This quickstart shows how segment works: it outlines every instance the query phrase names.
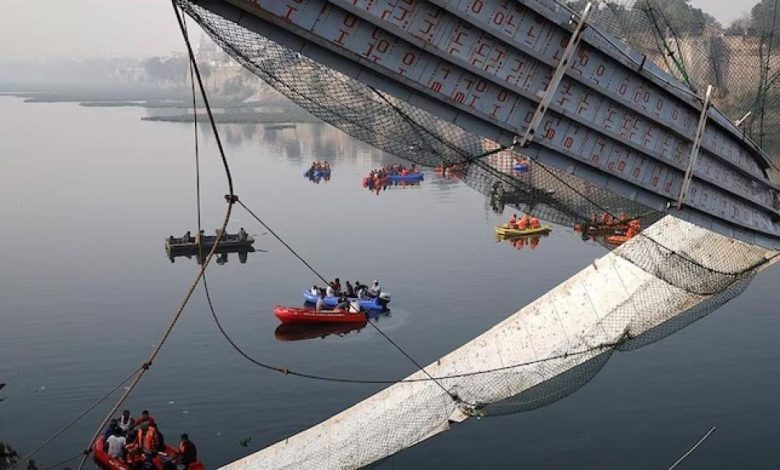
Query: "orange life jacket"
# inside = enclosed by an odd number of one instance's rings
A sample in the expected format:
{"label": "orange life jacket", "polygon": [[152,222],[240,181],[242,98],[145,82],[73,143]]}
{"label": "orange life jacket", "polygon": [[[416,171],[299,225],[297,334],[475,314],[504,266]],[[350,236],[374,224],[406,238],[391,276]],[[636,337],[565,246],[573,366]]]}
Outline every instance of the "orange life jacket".
{"label": "orange life jacket", "polygon": [[138,429],[137,439],[137,443],[141,445],[141,448],[147,451],[157,451],[159,446],[159,438],[155,427],[150,425],[145,434],[142,429]]}
{"label": "orange life jacket", "polygon": [[537,229],[541,227],[541,225],[539,221],[536,217],[532,217],[530,220],[530,227],[533,229]]}
{"label": "orange life jacket", "polygon": [[524,230],[528,228],[529,223],[529,219],[527,215],[524,215],[519,221],[517,225],[519,230]]}
{"label": "orange life jacket", "polygon": [[508,224],[509,228],[515,228],[517,223],[517,219],[514,215],[510,220]]}

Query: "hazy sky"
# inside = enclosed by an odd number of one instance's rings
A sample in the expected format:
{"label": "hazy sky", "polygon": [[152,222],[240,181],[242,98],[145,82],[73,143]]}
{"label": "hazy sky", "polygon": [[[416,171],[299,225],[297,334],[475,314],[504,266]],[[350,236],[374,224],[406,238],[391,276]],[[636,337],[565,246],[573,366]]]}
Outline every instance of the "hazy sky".
{"label": "hazy sky", "polygon": [[[2,13],[0,17],[0,60],[33,60],[75,58],[79,59],[100,57],[165,55],[174,50],[183,51],[183,44],[168,0],[2,0]],[[692,4],[710,13],[723,23],[727,24],[740,17],[759,0],[691,0]],[[194,37],[200,38],[199,31]]]}
{"label": "hazy sky", "polygon": [[753,6],[758,3],[758,0],[691,0],[690,3],[694,6],[703,10],[713,16],[724,25],[728,25],[733,21],[741,17],[746,13],[749,13]]}

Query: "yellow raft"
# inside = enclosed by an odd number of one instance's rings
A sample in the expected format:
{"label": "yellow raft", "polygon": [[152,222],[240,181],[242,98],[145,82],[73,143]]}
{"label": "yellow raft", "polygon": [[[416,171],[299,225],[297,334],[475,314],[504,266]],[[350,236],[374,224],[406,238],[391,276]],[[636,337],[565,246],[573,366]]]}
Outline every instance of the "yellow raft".
{"label": "yellow raft", "polygon": [[508,238],[514,237],[535,236],[545,235],[549,234],[552,229],[550,225],[543,225],[539,228],[534,229],[530,228],[522,230],[509,228],[509,225],[499,225],[495,227],[495,231],[498,236]]}

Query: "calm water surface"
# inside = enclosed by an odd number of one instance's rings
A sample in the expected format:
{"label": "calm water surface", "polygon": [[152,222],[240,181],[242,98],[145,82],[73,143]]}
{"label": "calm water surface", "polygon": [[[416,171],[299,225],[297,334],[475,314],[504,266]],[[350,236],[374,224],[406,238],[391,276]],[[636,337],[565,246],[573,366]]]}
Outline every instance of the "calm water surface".
{"label": "calm water surface", "polygon": [[[143,111],[135,108],[86,108],[71,104],[25,104],[14,98],[0,97],[0,246],[5,247],[0,266],[0,383],[8,383],[0,397],[0,439],[25,454],[143,362],[197,272],[196,260],[169,261],[162,248],[165,236],[195,229],[193,143],[190,125],[141,122]],[[506,218],[492,213],[481,195],[455,181],[441,180],[430,173],[420,187],[371,194],[359,185],[369,169],[394,160],[324,125],[300,125],[283,130],[227,126],[223,128],[238,195],[327,276],[369,281],[377,277],[393,296],[391,316],[379,319],[379,326],[424,364],[461,345],[542,294],[605,252],[584,242],[560,226],[533,251],[495,243],[492,226]],[[384,462],[384,468],[665,468],[713,425],[719,429],[688,461],[689,468],[774,468],[779,437],[778,314],[780,270],[760,275],[746,293],[716,313],[662,341],[634,352],[615,354],[599,375],[576,393],[548,407],[521,414],[470,421]],[[207,467],[214,468],[313,425],[377,391],[382,387],[314,382],[260,370],[236,354],[218,333],[199,290],[158,360],[127,403],[135,414],[150,408],[170,441],[186,430],[197,444]],[[209,269],[209,285],[225,327],[251,355],[284,367],[321,374],[368,378],[402,378],[414,368],[372,329],[300,341],[278,341],[273,305],[300,303],[300,292],[317,280],[238,207],[229,226],[256,234],[256,252],[242,265],[235,255]],[[204,220],[209,233],[221,223],[226,188],[212,137],[203,136]],[[39,462],[51,464],[82,449],[101,416],[96,411],[39,455]],[[301,176],[313,159],[328,159],[335,165],[332,181],[314,184]]]}

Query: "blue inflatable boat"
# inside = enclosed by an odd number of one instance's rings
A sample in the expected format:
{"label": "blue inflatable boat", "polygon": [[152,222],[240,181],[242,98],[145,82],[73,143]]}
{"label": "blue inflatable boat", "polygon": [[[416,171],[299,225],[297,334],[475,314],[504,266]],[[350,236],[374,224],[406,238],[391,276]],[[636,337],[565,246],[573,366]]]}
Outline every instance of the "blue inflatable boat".
{"label": "blue inflatable boat", "polygon": [[424,175],[421,171],[416,173],[412,173],[407,175],[402,175],[398,174],[390,175],[387,177],[390,181],[395,183],[400,182],[414,182],[423,181]]}
{"label": "blue inflatable boat", "polygon": [[[359,302],[361,307],[366,310],[384,310],[390,299],[370,298],[367,299],[360,299]],[[310,291],[304,291],[303,296],[305,301],[311,303],[316,303],[318,297]],[[331,296],[324,298],[324,304],[329,307],[334,307],[338,304],[339,298]],[[349,300],[355,300],[355,298],[350,298]]]}

